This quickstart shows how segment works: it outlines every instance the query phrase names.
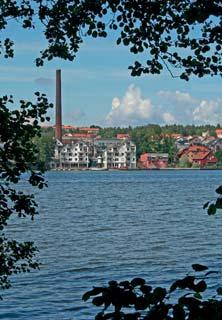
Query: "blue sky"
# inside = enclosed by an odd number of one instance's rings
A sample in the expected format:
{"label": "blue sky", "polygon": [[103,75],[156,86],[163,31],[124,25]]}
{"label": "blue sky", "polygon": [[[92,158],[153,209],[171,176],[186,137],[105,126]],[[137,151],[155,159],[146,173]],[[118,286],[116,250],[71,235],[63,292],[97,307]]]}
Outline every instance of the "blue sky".
{"label": "blue sky", "polygon": [[[33,94],[36,90],[47,94],[50,101],[54,103],[55,91],[55,69],[62,69],[62,75],[63,123],[75,125],[90,125],[95,124],[103,126],[118,126],[139,125],[151,123],[167,124],[174,123],[191,124],[222,123],[222,108],[221,77],[208,77],[201,79],[193,78],[188,82],[177,79],[173,79],[166,70],[160,75],[148,75],[136,78],[129,75],[128,67],[134,60],[138,60],[137,56],[129,53],[127,48],[115,45],[113,36],[106,39],[86,39],[79,52],[76,59],[72,62],[67,62],[57,59],[45,63],[44,67],[35,67],[34,59],[38,57],[39,51],[45,47],[45,41],[40,31],[28,31],[20,29],[17,25],[11,25],[2,36],[8,36],[15,41],[15,59],[1,59],[0,72],[0,82],[1,94],[14,94],[15,100],[24,99],[33,99]],[[52,123],[54,120],[54,111],[51,112]]]}

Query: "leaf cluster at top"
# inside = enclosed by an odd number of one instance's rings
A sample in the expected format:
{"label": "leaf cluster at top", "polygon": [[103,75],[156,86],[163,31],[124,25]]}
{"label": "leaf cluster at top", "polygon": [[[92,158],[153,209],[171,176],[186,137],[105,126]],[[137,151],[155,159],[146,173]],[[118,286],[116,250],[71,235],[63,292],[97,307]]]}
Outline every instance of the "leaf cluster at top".
{"label": "leaf cluster at top", "polygon": [[[0,30],[6,28],[11,18],[21,22],[23,28],[31,29],[36,27],[36,19],[42,23],[44,30],[44,35],[48,43],[47,48],[41,51],[40,55],[36,60],[37,66],[42,66],[45,60],[52,60],[55,56],[72,61],[75,57],[85,36],[95,37],[106,37],[109,32],[117,32],[116,45],[122,44],[128,47],[131,53],[136,54],[145,53],[146,61],[137,61],[129,67],[132,76],[139,76],[143,74],[160,74],[164,67],[174,76],[180,76],[181,79],[188,80],[191,75],[202,77],[206,75],[222,75],[221,57],[222,39],[221,24],[222,8],[220,0],[209,1],[201,0],[194,1],[190,0],[112,0],[59,0],[55,1],[49,0],[24,0],[20,1],[4,0],[0,2]],[[6,38],[1,44],[6,57],[13,57],[13,40]]]}

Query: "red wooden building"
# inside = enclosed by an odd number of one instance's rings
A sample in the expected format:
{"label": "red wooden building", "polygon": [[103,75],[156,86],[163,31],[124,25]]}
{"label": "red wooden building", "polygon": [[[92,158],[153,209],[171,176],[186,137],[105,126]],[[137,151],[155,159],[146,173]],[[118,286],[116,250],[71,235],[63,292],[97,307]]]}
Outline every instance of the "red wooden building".
{"label": "red wooden building", "polygon": [[142,169],[163,169],[168,167],[168,154],[166,153],[145,153],[141,155],[138,162],[138,167],[140,167]]}

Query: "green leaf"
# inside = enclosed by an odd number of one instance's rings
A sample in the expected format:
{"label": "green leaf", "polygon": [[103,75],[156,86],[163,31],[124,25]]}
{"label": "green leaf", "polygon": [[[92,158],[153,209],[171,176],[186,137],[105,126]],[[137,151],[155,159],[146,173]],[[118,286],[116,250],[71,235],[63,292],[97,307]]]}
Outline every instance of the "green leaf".
{"label": "green leaf", "polygon": [[114,280],[112,280],[108,282],[109,286],[112,287],[117,287],[118,286],[118,282]]}
{"label": "green leaf", "polygon": [[137,298],[135,304],[135,310],[144,310],[148,307],[148,303],[147,299],[141,296]]}
{"label": "green leaf", "polygon": [[118,46],[121,42],[121,38],[118,38],[116,42],[116,43]]}
{"label": "green leaf", "polygon": [[104,288],[100,287],[96,287],[91,290],[87,292],[82,296],[82,300],[85,301],[86,301],[92,296],[98,295],[99,294],[103,292],[104,290]]}
{"label": "green leaf", "polygon": [[217,288],[217,293],[218,295],[222,295],[222,287],[218,287],[220,288]]}
{"label": "green leaf", "polygon": [[165,297],[167,293],[166,289],[164,288],[158,287],[154,289],[152,298],[152,302],[155,304],[162,301]]}
{"label": "green leaf", "polygon": [[221,194],[222,196],[222,186],[219,186],[215,191],[219,194]]}
{"label": "green leaf", "polygon": [[192,264],[192,267],[195,272],[198,272],[203,271],[208,269],[208,267],[200,264]]}
{"label": "green leaf", "polygon": [[198,292],[196,292],[193,296],[197,299],[202,299],[202,297],[200,293]]}
{"label": "green leaf", "polygon": [[163,43],[160,47],[160,51],[164,53],[166,53],[168,49],[168,47],[166,43]]}
{"label": "green leaf", "polygon": [[188,75],[186,73],[183,73],[180,75],[180,79],[188,81],[189,79]]}
{"label": "green leaf", "polygon": [[196,284],[195,287],[195,291],[199,293],[202,292],[203,292],[207,289],[207,285],[205,281],[203,280],[202,280]]}
{"label": "green leaf", "polygon": [[123,44],[126,46],[128,46],[130,42],[128,38],[124,38],[123,40]]}
{"label": "green leaf", "polygon": [[84,293],[82,297],[83,302],[84,301],[87,301],[91,296],[90,291],[89,291],[85,293]]}
{"label": "green leaf", "polygon": [[93,31],[92,33],[92,37],[95,38],[99,35],[98,34],[97,31]]}
{"label": "green leaf", "polygon": [[210,202],[209,200],[208,202],[207,202],[203,205],[203,209],[206,209],[208,206]]}
{"label": "green leaf", "polygon": [[141,278],[135,278],[131,281],[131,285],[134,287],[139,286],[141,286],[145,284],[145,280]]}
{"label": "green leaf", "polygon": [[92,303],[96,306],[101,306],[104,302],[104,298],[102,297],[95,297],[92,301]]}
{"label": "green leaf", "polygon": [[174,318],[172,319],[185,320],[185,312],[182,306],[177,304],[173,307],[173,316]]}
{"label": "green leaf", "polygon": [[147,285],[142,285],[140,288],[141,292],[145,293],[143,294],[148,294],[152,291],[152,287]]}
{"label": "green leaf", "polygon": [[218,198],[216,201],[215,205],[216,207],[216,209],[222,209],[222,198]]}
{"label": "green leaf", "polygon": [[213,204],[211,204],[208,208],[207,212],[209,216],[210,215],[214,215],[216,212],[216,206]]}

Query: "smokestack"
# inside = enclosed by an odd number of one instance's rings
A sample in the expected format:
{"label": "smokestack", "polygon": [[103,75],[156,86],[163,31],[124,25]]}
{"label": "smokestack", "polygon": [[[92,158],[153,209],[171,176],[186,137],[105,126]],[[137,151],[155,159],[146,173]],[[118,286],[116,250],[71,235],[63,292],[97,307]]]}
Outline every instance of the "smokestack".
{"label": "smokestack", "polygon": [[62,111],[61,94],[61,70],[56,70],[56,123],[55,134],[55,138],[62,142]]}

